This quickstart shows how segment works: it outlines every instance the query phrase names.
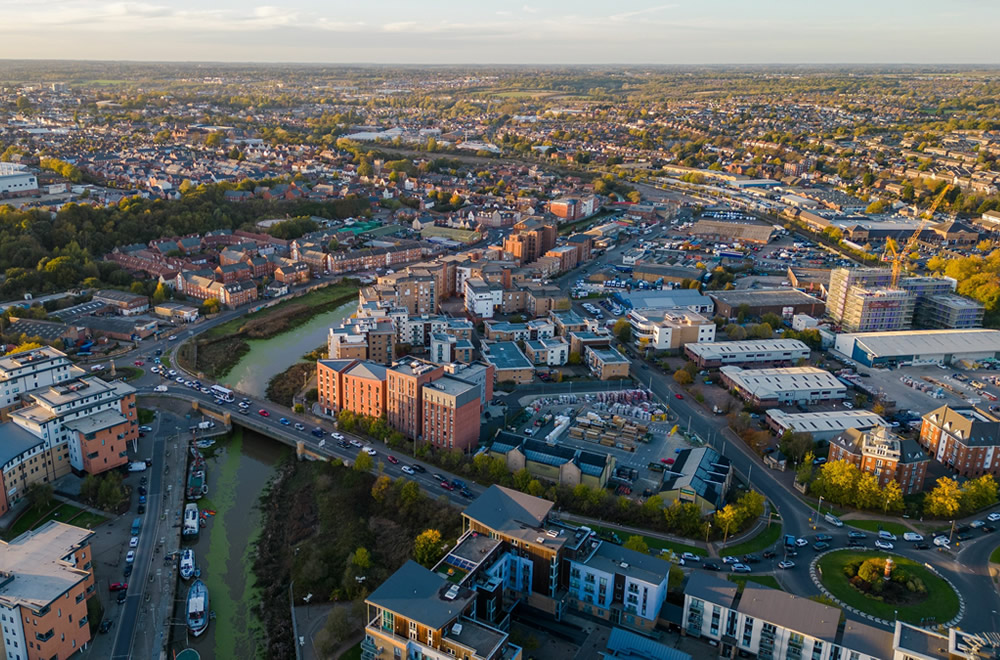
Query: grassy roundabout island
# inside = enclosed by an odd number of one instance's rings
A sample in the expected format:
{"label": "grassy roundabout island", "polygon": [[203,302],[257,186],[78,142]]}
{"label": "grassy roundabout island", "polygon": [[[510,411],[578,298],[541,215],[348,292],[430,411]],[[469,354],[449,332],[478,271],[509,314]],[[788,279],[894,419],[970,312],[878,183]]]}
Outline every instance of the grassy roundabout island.
{"label": "grassy roundabout island", "polygon": [[[836,599],[860,611],[891,621],[897,616],[902,621],[918,624],[932,616],[938,623],[945,623],[958,614],[960,607],[959,596],[947,582],[917,562],[895,554],[880,552],[859,552],[851,550],[839,550],[824,555],[817,562],[822,584]],[[893,562],[890,580],[883,580],[886,558],[891,558]]]}

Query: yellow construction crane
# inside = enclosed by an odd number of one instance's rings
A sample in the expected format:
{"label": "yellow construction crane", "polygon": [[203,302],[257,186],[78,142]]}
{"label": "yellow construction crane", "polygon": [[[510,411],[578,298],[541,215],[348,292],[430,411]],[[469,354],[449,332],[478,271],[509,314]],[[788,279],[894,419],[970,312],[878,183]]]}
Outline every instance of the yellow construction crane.
{"label": "yellow construction crane", "polygon": [[898,250],[895,242],[891,239],[886,240],[886,250],[892,254],[892,271],[890,288],[894,289],[897,287],[904,260],[916,244],[922,232],[933,218],[934,214],[946,196],[953,189],[953,184],[948,184],[938,195],[928,210],[924,215],[921,223],[902,250]]}

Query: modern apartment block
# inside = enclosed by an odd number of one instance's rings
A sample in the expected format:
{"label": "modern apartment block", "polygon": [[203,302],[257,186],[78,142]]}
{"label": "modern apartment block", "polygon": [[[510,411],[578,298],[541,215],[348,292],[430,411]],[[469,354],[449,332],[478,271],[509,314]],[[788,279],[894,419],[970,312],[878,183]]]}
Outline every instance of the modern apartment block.
{"label": "modern apartment block", "polygon": [[902,438],[892,433],[887,426],[877,426],[871,430],[848,429],[830,441],[828,453],[828,461],[845,460],[860,468],[863,472],[874,475],[877,479],[880,488],[885,488],[890,481],[897,481],[904,495],[916,494],[923,491],[928,459],[914,440]]}
{"label": "modern apartment block", "polygon": [[839,323],[845,332],[906,330],[915,325],[919,327],[960,329],[981,327],[984,307],[979,303],[955,294],[956,280],[946,277],[905,277],[900,279],[895,289],[891,289],[891,270],[884,268],[838,268],[831,272],[827,309],[829,316]]}
{"label": "modern apartment block", "polygon": [[482,620],[477,616],[481,601],[477,590],[452,583],[450,579],[409,560],[366,599],[367,622],[361,648],[363,660],[397,660],[401,658],[461,658],[467,660],[522,660],[522,649],[510,642],[508,633]]}
{"label": "modern apartment block", "polygon": [[49,521],[37,529],[24,533],[8,543],[0,541],[0,617],[3,623],[3,656],[10,660],[44,660],[54,658],[70,658],[91,641],[86,600],[96,592],[90,541],[94,532],[55,521]]}
{"label": "modern apartment block", "polygon": [[9,411],[20,406],[22,395],[29,391],[48,386],[85,375],[84,370],[72,364],[64,353],[50,347],[44,347],[36,349],[2,356],[0,362],[0,420],[5,421],[10,420]]}
{"label": "modern apartment block", "polygon": [[127,442],[138,438],[138,422],[134,388],[122,382],[108,383],[97,377],[80,377],[33,391],[25,398],[30,402],[24,407],[11,412],[11,423],[27,431],[43,442],[46,450],[56,449],[57,459],[60,445],[68,449],[70,465],[77,473],[97,474],[124,465],[127,461]]}
{"label": "modern apartment block", "polygon": [[761,340],[735,341],[711,341],[687,344],[685,348],[685,355],[701,369],[716,368],[726,365],[745,366],[754,365],[793,366],[800,360],[807,360],[811,354],[809,347],[799,340],[781,339],[765,339]]}
{"label": "modern apartment block", "polygon": [[534,377],[534,366],[521,350],[515,342],[507,341],[508,342],[482,343],[483,360],[494,366],[496,382],[512,382],[516,384],[523,384],[530,383]]}
{"label": "modern apartment block", "polygon": [[391,319],[357,318],[348,320],[338,326],[330,328],[328,335],[328,354],[331,359],[355,359],[368,360],[385,365],[390,364],[395,357],[397,331]]}
{"label": "modern apartment block", "polygon": [[624,379],[629,377],[630,360],[613,348],[599,348],[591,346],[587,346],[583,357],[591,372],[601,380]]}
{"label": "modern apartment block", "polygon": [[522,265],[535,261],[555,246],[557,231],[554,224],[536,217],[529,217],[515,224],[512,233],[504,239],[503,251],[509,254]]}
{"label": "modern apartment block", "polygon": [[386,372],[386,404],[387,420],[390,427],[399,431],[408,437],[414,438],[421,434],[423,407],[422,402],[423,386],[443,376],[445,368],[428,361],[410,357],[405,357],[392,365]]}
{"label": "modern apartment block", "polygon": [[[595,539],[589,529],[555,525],[549,518],[553,502],[493,485],[463,511],[463,534],[447,554],[430,572],[409,561],[368,598],[369,618],[363,650],[364,658],[447,658],[519,658],[520,650],[507,644],[508,655],[502,655],[513,607],[530,608],[561,618],[569,606],[633,630],[650,630],[655,625],[664,602],[670,563]],[[454,647],[462,636],[467,636],[462,649]]]}
{"label": "modern apartment block", "polygon": [[441,364],[456,362],[467,363],[472,362],[473,352],[473,345],[469,340],[457,338],[453,335],[442,333],[435,333],[430,336],[430,356],[432,361]]}
{"label": "modern apartment block", "polygon": [[716,333],[715,322],[698,313],[679,308],[667,310],[654,310],[634,309],[629,311],[628,320],[632,328],[633,341],[639,348],[651,348],[655,350],[676,350],[693,343],[714,341]]}
{"label": "modern apartment block", "polygon": [[373,362],[354,359],[332,360],[318,360],[317,367],[317,379],[318,401],[325,414],[335,415],[344,409],[358,414],[378,418],[385,414],[387,385],[386,367]]}
{"label": "modern apartment block", "polygon": [[959,475],[972,478],[988,473],[1000,477],[1000,416],[981,408],[972,407],[954,408],[946,405],[926,413],[923,418],[919,439],[921,446],[936,460],[952,469]]}
{"label": "modern apartment block", "polygon": [[477,385],[454,377],[444,376],[422,386],[422,419],[423,441],[441,449],[458,449],[464,452],[475,448],[479,438],[480,411],[482,406]]}
{"label": "modern apartment block", "polygon": [[903,657],[893,655],[892,633],[853,621],[840,625],[840,609],[748,581],[742,590],[733,583],[703,571],[693,571],[685,586],[681,628],[689,635],[710,640],[719,645],[719,656],[730,657],[746,654],[761,660],[793,660],[810,658],[814,660],[884,660]]}
{"label": "modern apartment block", "polygon": [[532,363],[538,365],[561,366],[567,363],[569,352],[569,342],[562,337],[531,340],[525,341],[525,354]]}

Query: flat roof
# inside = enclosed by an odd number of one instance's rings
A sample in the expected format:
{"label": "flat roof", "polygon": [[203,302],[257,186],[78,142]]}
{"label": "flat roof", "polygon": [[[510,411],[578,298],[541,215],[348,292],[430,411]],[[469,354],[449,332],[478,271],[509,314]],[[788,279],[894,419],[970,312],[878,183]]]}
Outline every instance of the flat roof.
{"label": "flat roof", "polygon": [[603,653],[604,660],[693,660],[691,655],[672,647],[639,634],[617,627],[613,627],[607,643],[607,651]]}
{"label": "flat roof", "polygon": [[600,541],[597,550],[586,559],[579,562],[589,567],[611,574],[620,574],[655,585],[659,584],[667,578],[671,564],[670,562],[605,541]]}
{"label": "flat roof", "polygon": [[684,588],[684,595],[704,601],[730,608],[738,590],[738,584],[703,571],[696,570],[690,574]]}
{"label": "flat roof", "polygon": [[743,290],[714,291],[709,294],[714,300],[722,302],[730,306],[739,306],[743,304],[750,306],[797,305],[804,304],[824,304],[821,300],[793,288],[782,288],[780,289]]}
{"label": "flat roof", "polygon": [[877,628],[848,618],[845,623],[840,645],[849,651],[855,651],[876,658],[893,658],[893,632]]}
{"label": "flat roof", "polygon": [[938,659],[945,660],[950,657],[948,653],[948,638],[935,632],[897,621],[893,641],[894,652],[897,650],[909,655],[918,654],[917,657],[923,660],[934,660]]}
{"label": "flat roof", "polygon": [[759,352],[810,351],[809,347],[800,340],[790,339],[763,339],[747,341],[722,341],[689,343],[685,345],[687,350],[707,359],[724,357]]}
{"label": "flat roof", "polygon": [[497,342],[488,345],[489,352],[483,354],[483,358],[495,366],[498,370],[521,369],[533,369],[533,365],[523,353],[515,342]]}
{"label": "flat roof", "polygon": [[615,349],[611,348],[604,348],[589,346],[588,345],[587,350],[595,355],[597,359],[606,364],[615,364],[630,363],[630,360]]}
{"label": "flat roof", "polygon": [[[7,328],[6,333],[10,335],[16,335],[25,334],[31,337],[40,337],[45,340],[53,341],[62,337],[69,329],[69,325],[64,323],[57,322],[18,318]],[[16,310],[13,315],[16,317]]]}
{"label": "flat roof", "polygon": [[978,328],[974,329],[949,329],[894,331],[862,333],[845,333],[847,337],[853,338],[856,347],[860,348],[874,358],[896,356],[951,354],[1000,352],[1000,330]]}
{"label": "flat roof", "polygon": [[845,410],[797,413],[791,413],[778,409],[769,409],[766,414],[777,424],[785,428],[789,428],[796,432],[839,432],[852,428],[866,428],[878,425],[884,426],[888,423],[880,416],[868,410]]}
{"label": "flat roof", "polygon": [[649,290],[637,289],[630,292],[616,291],[617,295],[637,309],[644,308],[659,309],[682,308],[695,306],[713,308],[714,304],[713,300],[697,291],[690,289],[673,289]]}
{"label": "flat roof", "polygon": [[63,559],[93,536],[91,531],[56,521],[49,521],[37,529],[24,533],[8,543],[0,541],[0,601],[14,605],[25,605],[37,610],[48,605],[88,577],[89,571],[76,568]]}
{"label": "flat roof", "polygon": [[67,421],[63,425],[69,428],[85,434],[103,430],[121,424],[128,423],[129,420],[119,412],[115,410],[106,410],[88,416]]}
{"label": "flat roof", "polygon": [[846,391],[846,385],[839,380],[831,372],[815,367],[797,367],[762,369],[746,369],[736,366],[722,366],[719,371],[732,380],[737,381],[740,386],[762,399],[786,391],[825,389]]}
{"label": "flat roof", "polygon": [[8,372],[45,363],[53,360],[66,359],[66,355],[60,351],[48,346],[43,346],[39,348],[0,356],[0,372]]}
{"label": "flat roof", "polygon": [[823,641],[835,642],[841,610],[809,599],[786,593],[782,591],[747,581],[743,590],[737,610],[742,613]]}

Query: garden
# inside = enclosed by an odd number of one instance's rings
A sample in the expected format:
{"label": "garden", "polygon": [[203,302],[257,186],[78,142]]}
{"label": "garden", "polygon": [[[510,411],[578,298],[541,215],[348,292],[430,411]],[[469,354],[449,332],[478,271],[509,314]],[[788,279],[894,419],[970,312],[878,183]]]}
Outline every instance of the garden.
{"label": "garden", "polygon": [[885,555],[847,550],[841,550],[826,554],[817,561],[822,583],[836,599],[863,612],[891,621],[895,619],[920,625],[930,622],[944,623],[950,620],[958,613],[960,607],[959,596],[946,581],[915,561],[896,555]]}

